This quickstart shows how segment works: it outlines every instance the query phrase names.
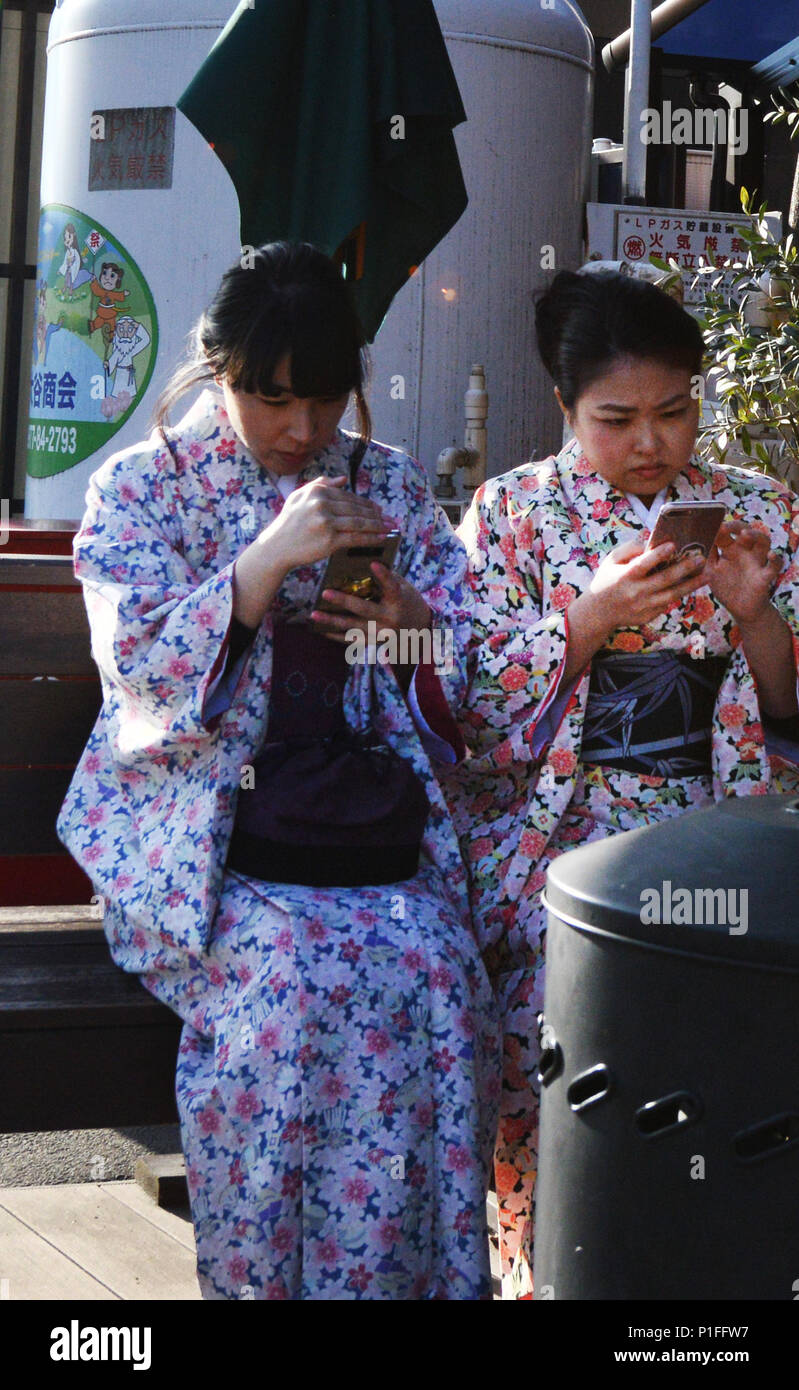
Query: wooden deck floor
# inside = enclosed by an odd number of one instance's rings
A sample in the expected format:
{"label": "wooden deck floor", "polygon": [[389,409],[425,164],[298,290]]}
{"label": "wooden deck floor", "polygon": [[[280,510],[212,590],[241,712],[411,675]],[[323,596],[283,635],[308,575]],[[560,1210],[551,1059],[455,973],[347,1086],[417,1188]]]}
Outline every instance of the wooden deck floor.
{"label": "wooden deck floor", "polygon": [[195,1272],[195,1250],[192,1224],[188,1216],[160,1209],[133,1180],[0,1189],[0,1297],[12,1300],[201,1300]]}
{"label": "wooden deck floor", "polygon": [[[0,1299],[112,1301],[116,1300],[179,1301],[202,1299],[195,1273],[195,1245],[190,1217],[159,1208],[134,1181],[0,1188]],[[498,1293],[495,1246],[491,1242],[496,1297]]]}

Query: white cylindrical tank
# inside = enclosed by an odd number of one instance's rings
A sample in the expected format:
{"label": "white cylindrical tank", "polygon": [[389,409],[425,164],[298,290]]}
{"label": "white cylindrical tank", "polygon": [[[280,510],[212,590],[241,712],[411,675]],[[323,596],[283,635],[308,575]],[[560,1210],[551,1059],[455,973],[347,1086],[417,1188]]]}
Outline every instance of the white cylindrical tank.
{"label": "white cylindrical tank", "polygon": [[183,350],[189,328],[211,296],[224,269],[239,255],[238,202],[228,174],[192,124],[175,107],[175,102],[204,59],[235,6],[231,0],[58,0],[50,25],[43,139],[40,232],[25,504],[26,517],[81,518],[88,478],[107,455],[148,435],[153,403]]}
{"label": "white cylindrical tank", "polygon": [[[373,346],[372,409],[379,437],[409,449],[432,471],[440,449],[464,441],[463,399],[472,362],[483,363],[490,404],[487,425],[487,474],[492,475],[559,448],[561,421],[551,382],[540,363],[535,343],[533,294],[551,281],[553,269],[578,268],[582,260],[583,212],[590,158],[593,66],[593,39],[577,5],[561,0],[436,0],[436,8],[468,119],[454,131],[470,203],[461,218],[396,297]],[[405,400],[395,398],[404,384]]]}
{"label": "white cylindrical tank", "polygon": [[[146,436],[155,399],[182,352],[187,332],[239,251],[238,206],[232,183],[222,165],[174,103],[202,62],[233,8],[232,0],[171,0],[168,11],[156,0],[59,0],[50,27],[42,177],[42,206],[25,511],[29,517],[81,517],[88,477],[109,453]],[[554,268],[579,266],[590,141],[593,44],[578,7],[565,0],[437,0],[435,5],[469,120],[455,132],[470,202],[462,218],[398,294],[374,343],[371,397],[375,436],[420,456],[432,475],[440,449],[464,441],[463,401],[472,362],[484,363],[489,396],[488,471],[491,475],[558,446],[559,415],[535,348],[532,294],[547,283]]]}

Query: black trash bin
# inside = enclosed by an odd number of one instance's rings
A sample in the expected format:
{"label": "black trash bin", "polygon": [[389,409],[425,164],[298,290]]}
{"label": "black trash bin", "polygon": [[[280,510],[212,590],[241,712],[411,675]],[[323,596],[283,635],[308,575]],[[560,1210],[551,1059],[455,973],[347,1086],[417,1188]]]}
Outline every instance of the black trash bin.
{"label": "black trash bin", "polygon": [[799,1294],[799,799],[774,796],[738,798],[643,829],[617,835],[570,852],[549,866],[545,891],[548,919],[534,1271],[535,1299],[795,1299]]}

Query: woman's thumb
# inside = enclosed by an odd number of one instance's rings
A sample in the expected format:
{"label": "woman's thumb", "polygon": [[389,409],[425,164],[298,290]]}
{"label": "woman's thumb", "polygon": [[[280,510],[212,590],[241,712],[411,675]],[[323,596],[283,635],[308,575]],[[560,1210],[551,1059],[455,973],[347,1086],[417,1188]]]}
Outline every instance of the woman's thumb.
{"label": "woman's thumb", "polygon": [[614,560],[624,562],[634,558],[638,555],[644,553],[644,547],[640,540],[632,540],[623,543],[613,549],[611,553]]}

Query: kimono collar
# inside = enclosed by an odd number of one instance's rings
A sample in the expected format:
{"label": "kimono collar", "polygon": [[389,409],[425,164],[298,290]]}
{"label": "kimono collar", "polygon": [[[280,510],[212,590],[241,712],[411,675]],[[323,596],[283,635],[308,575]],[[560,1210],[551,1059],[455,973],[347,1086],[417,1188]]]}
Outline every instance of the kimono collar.
{"label": "kimono collar", "polygon": [[[577,503],[581,511],[586,507],[598,517],[612,515],[621,525],[650,529],[650,524],[644,520],[645,505],[636,506],[630,497],[595,472],[574,437],[557,456],[556,464],[562,488],[568,503]],[[712,477],[702,468],[698,459],[693,455],[685,467],[657,496],[658,510],[663,501],[713,499]]]}
{"label": "kimono collar", "polygon": [[668,490],[665,486],[655,496],[651,504],[648,508],[640,497],[631,493],[625,493],[627,499],[636,515],[645,527],[651,531],[654,526],[661,507],[666,500]]}
{"label": "kimono collar", "polygon": [[[283,498],[270,473],[252,454],[235,432],[224,406],[224,400],[218,388],[206,388],[176,428],[184,449],[193,436],[207,445],[209,438],[218,434],[231,442],[227,459],[234,468],[249,472],[254,479],[266,485],[282,503]],[[297,487],[320,476],[334,477],[341,475],[349,476],[348,460],[355,443],[355,437],[338,428],[330,445],[313,456],[299,473]]]}

